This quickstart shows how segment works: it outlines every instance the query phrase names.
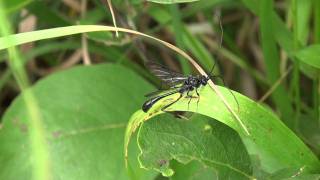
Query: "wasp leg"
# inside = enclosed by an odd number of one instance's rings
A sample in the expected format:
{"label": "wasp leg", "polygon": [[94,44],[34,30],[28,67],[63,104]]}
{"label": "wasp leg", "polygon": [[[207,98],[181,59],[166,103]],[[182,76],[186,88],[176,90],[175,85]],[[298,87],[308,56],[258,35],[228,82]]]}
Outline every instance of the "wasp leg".
{"label": "wasp leg", "polygon": [[[192,99],[195,98],[199,99],[200,96],[197,90],[198,89],[195,89],[196,91],[197,96],[193,96],[189,94],[190,91],[187,92],[186,98],[189,98],[188,105],[188,109],[189,111],[189,107]],[[199,101],[198,99],[197,103],[197,105]]]}
{"label": "wasp leg", "polygon": [[187,96],[185,97],[191,97],[189,94],[190,91],[188,90],[187,92]]}
{"label": "wasp leg", "polygon": [[189,109],[190,103],[192,99],[192,97],[190,97],[188,103],[188,111]]}
{"label": "wasp leg", "polygon": [[194,96],[189,95],[189,91],[190,92],[188,89],[187,96],[185,97],[189,98],[188,105],[188,111],[189,109],[190,103],[193,97]]}
{"label": "wasp leg", "polygon": [[198,91],[198,88],[195,89],[198,99],[197,100],[197,113],[198,111],[198,106],[200,99],[200,95]]}
{"label": "wasp leg", "polygon": [[165,109],[166,109],[178,101],[182,98],[182,93],[180,93],[180,95],[176,100],[161,108],[162,111],[166,112]]}

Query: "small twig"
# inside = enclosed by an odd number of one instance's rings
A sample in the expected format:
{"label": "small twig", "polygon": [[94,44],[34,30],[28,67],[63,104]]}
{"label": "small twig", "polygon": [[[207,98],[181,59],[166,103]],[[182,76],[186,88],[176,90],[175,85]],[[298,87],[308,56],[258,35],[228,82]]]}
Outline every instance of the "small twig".
{"label": "small twig", "polygon": [[[112,5],[111,0],[106,0],[109,8],[110,10],[110,12],[111,14],[114,27],[117,28],[117,24],[116,21],[115,16]],[[119,35],[118,30],[114,31],[116,32],[116,36],[118,39]]]}
{"label": "small twig", "polygon": [[245,16],[244,19],[245,20],[241,23],[240,28],[238,32],[236,37],[236,41],[235,41],[237,45],[240,48],[238,49],[242,49],[246,47],[245,46],[248,40],[250,33],[247,32],[252,28],[251,25],[251,21],[250,21],[248,16]]}
{"label": "small twig", "polygon": [[61,70],[66,69],[76,64],[81,60],[82,55],[82,51],[83,50],[79,49],[76,51],[68,58],[63,63],[58,66],[49,68],[50,69],[42,69],[38,67],[37,67],[35,63],[31,63],[30,66],[33,72],[42,76],[47,75],[53,72]]}
{"label": "small twig", "polygon": [[80,62],[82,55],[82,51],[83,50],[79,49],[73,53],[66,61],[59,66],[55,68],[53,68],[53,72],[54,71],[62,69],[65,69],[71,67],[79,62]]}
{"label": "small twig", "polygon": [[82,42],[82,46],[81,51],[82,49],[83,63],[86,65],[90,65],[91,63],[91,61],[88,51],[87,39],[85,34],[82,34],[81,38]]}
{"label": "small twig", "polygon": [[189,32],[190,30],[191,34],[195,35],[196,34],[204,34],[213,35],[216,33],[212,30],[211,25],[211,24],[207,22],[199,22],[195,23],[191,23],[186,26]]}
{"label": "small twig", "polygon": [[291,71],[293,67],[291,65],[286,71],[272,86],[259,100],[258,102],[261,103],[267,99],[283,81]]}
{"label": "small twig", "polygon": [[[20,17],[26,17],[21,21],[20,21],[18,29],[19,33],[24,32],[34,31],[36,29],[37,25],[37,17],[31,14],[26,10],[22,10],[20,15],[22,16]],[[26,53],[34,48],[34,42],[32,42],[25,44],[21,45],[21,51],[22,53]],[[30,59],[30,61],[33,61],[35,59]]]}
{"label": "small twig", "polygon": [[[81,36],[82,50],[83,62],[85,65],[89,65],[91,64],[91,60],[88,52],[88,42],[86,36],[86,35],[84,32]],[[82,0],[81,3],[81,14],[82,18],[84,18],[87,10],[87,0]]]}

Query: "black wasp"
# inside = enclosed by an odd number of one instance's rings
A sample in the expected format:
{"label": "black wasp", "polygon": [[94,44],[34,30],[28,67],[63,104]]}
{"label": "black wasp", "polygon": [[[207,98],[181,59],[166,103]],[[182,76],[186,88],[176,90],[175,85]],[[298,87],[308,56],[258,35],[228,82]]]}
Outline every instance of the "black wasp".
{"label": "black wasp", "polygon": [[[195,76],[191,75],[186,76],[177,72],[170,70],[159,64],[152,61],[147,61],[146,66],[150,69],[153,74],[159,78],[166,84],[171,88],[168,89],[164,91],[166,92],[158,91],[154,92],[147,95],[146,94],[147,97],[152,96],[152,97],[143,104],[142,109],[145,113],[146,112],[157,102],[163,98],[176,93],[179,93],[180,95],[176,100],[167,105],[162,108],[162,110],[164,110],[182,98],[185,93],[187,94],[186,98],[190,98],[188,105],[193,97],[188,94],[192,91],[195,90],[196,94],[197,94],[198,102],[200,97],[198,90],[201,86],[205,86],[210,78],[209,76],[199,75]],[[212,68],[211,72],[214,69]]]}

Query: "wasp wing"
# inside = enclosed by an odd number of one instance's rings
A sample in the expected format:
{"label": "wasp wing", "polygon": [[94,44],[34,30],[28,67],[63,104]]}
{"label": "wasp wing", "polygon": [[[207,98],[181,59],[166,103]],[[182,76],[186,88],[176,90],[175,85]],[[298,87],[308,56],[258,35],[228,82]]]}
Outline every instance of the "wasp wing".
{"label": "wasp wing", "polygon": [[182,83],[188,79],[188,77],[182,74],[169,69],[153,61],[150,61],[146,62],[146,65],[154,75],[161,79],[161,80],[169,86],[174,86]]}
{"label": "wasp wing", "polygon": [[146,94],[145,93],[145,97],[153,97],[161,95],[167,93],[171,91],[175,91],[180,88],[180,86],[178,87],[171,88],[169,89],[165,89],[159,90]]}

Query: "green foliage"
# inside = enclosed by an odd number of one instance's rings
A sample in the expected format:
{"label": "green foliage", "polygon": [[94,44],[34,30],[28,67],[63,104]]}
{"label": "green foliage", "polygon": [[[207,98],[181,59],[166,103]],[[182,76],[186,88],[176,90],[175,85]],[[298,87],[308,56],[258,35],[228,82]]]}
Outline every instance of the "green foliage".
{"label": "green foliage", "polygon": [[[280,70],[274,67],[280,67],[280,62],[279,51],[276,47],[276,42],[274,38],[273,27],[270,31],[270,22],[272,22],[272,17],[273,5],[272,1],[266,0],[261,0],[260,3],[260,8],[261,30],[260,28],[261,33],[262,45],[264,58],[266,66],[266,70],[267,74],[269,80],[274,83],[278,79],[280,78]],[[284,87],[280,84],[279,87],[274,91],[273,96],[274,101],[279,109],[281,109],[283,120],[286,124],[288,126],[293,129],[295,123],[292,118],[293,112],[289,99],[288,95],[285,91]]]}
{"label": "green foliage", "polygon": [[[192,111],[212,118],[222,122],[234,129],[239,133],[250,155],[256,156],[259,160],[263,170],[269,173],[285,168],[299,168],[303,166],[305,167],[304,172],[311,172],[316,171],[319,167],[319,162],[312,152],[302,143],[300,139],[285,126],[273,113],[256,103],[246,97],[234,92],[235,96],[238,101],[241,108],[238,113],[240,118],[244,122],[245,126],[249,129],[250,135],[246,135],[243,130],[224,105],[219,98],[209,87],[205,87],[201,92],[201,100],[197,106],[196,102],[191,103],[189,108],[187,104],[189,99],[185,98],[176,103],[171,107],[166,110],[171,111]],[[150,117],[160,113],[159,109],[170,102],[173,97],[168,97],[167,99],[160,102],[157,104],[163,104],[151,109],[148,113],[138,112],[132,116],[127,129],[126,140],[125,145],[130,140],[130,136],[140,124],[150,118]],[[228,90],[224,88],[220,88],[220,90],[230,103],[234,109],[237,107],[236,103]],[[155,141],[159,144],[159,139]],[[166,143],[171,144],[168,141]]]}
{"label": "green foliage", "polygon": [[280,179],[293,180],[316,180],[320,178],[320,174],[312,174],[304,175],[300,173],[304,170],[303,166],[302,168],[293,168],[283,169],[276,172],[268,177],[269,179],[276,180]]}
{"label": "green foliage", "polygon": [[314,67],[315,68],[320,69],[320,60],[319,62],[320,54],[320,46],[319,44],[315,44],[307,47],[296,52],[296,57],[300,60],[306,64],[307,64]]}
{"label": "green foliage", "polygon": [[[122,153],[123,140],[123,136],[127,121],[132,113],[138,108],[143,100],[143,93],[152,87],[138,76],[130,71],[120,66],[114,65],[98,65],[89,67],[78,67],[71,70],[55,74],[38,82],[34,87],[28,90],[33,92],[36,96],[43,121],[46,139],[49,147],[49,161],[51,169],[50,173],[53,179],[128,179],[127,172],[124,166]],[[21,96],[15,100],[6,113],[3,118],[4,127],[0,132],[0,163],[3,167],[0,172],[0,179],[30,179],[33,161],[38,154],[33,154],[29,149],[30,144],[28,137],[30,134],[30,125],[28,119],[26,105]],[[132,168],[137,179],[151,177],[149,173],[144,173],[136,163]],[[137,147],[133,146],[131,153],[135,154]],[[130,159],[136,161],[133,155]],[[127,99],[131,99],[129,104]],[[125,108],[125,112],[120,109]],[[130,90],[126,89],[130,86]]]}
{"label": "green foliage", "polygon": [[19,10],[33,1],[34,0],[11,0],[9,1],[4,1],[4,6],[6,7],[5,12],[8,13],[13,13],[15,11]]}
{"label": "green foliage", "polygon": [[[111,1],[118,26],[138,30],[146,35],[119,28],[120,36],[116,38],[109,7],[100,0],[88,1],[86,7],[81,4],[71,4],[66,1],[0,0],[0,116],[0,179],[168,179],[178,180],[191,179],[278,179],[307,180],[320,179],[320,145],[319,141],[320,129],[320,4],[318,0],[297,0],[285,1],[263,0],[150,0]],[[191,99],[183,97],[163,112],[161,108],[180,97],[177,93],[160,100],[146,114],[140,109],[145,99],[143,95],[157,89],[150,84],[157,81],[144,66],[134,41],[142,36],[149,40],[161,39],[170,42],[190,54],[207,72],[216,64],[213,76],[221,71],[231,88],[241,92],[232,91],[234,98],[228,89],[220,86],[218,88],[249,131],[247,135],[216,92],[208,86],[199,89],[200,97]],[[143,41],[147,48],[147,58],[157,61],[185,74],[192,74],[196,69],[181,56],[171,53],[170,45],[162,48],[160,41]],[[92,64],[104,63],[100,65],[79,66],[88,52]],[[35,29],[30,32],[18,33],[25,30],[25,23]],[[174,117],[176,111],[186,113]],[[32,14],[36,21],[29,20]],[[18,47],[29,42],[29,46]],[[251,95],[251,99],[242,94]]]}
{"label": "green foliage", "polygon": [[215,178],[222,179],[248,179],[252,173],[251,165],[249,156],[238,134],[226,126],[205,116],[194,116],[189,120],[182,119],[178,120],[170,116],[164,116],[162,115],[152,119],[144,124],[139,131],[138,141],[141,152],[139,159],[142,164],[145,168],[158,170],[166,176],[171,176],[173,171],[169,166],[170,160],[174,159],[183,164],[191,163],[191,161],[196,161],[201,162],[202,165],[189,175],[191,176],[206,168],[210,169],[208,173],[211,171]]}

